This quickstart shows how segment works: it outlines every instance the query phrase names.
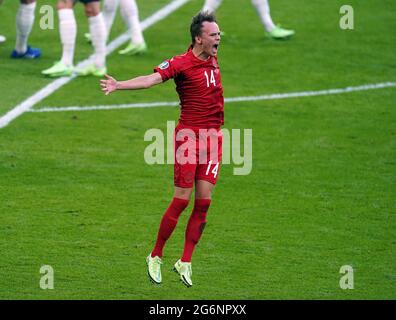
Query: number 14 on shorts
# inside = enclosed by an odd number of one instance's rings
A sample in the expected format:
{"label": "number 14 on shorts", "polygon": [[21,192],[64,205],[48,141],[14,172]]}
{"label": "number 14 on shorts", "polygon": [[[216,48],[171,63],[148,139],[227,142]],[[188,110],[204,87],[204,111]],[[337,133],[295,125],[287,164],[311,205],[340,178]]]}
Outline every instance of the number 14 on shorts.
{"label": "number 14 on shorts", "polygon": [[213,175],[215,179],[217,175],[218,174],[219,162],[215,165],[214,166],[211,172],[210,169],[211,169],[212,163],[213,162],[211,159],[208,163],[208,166],[206,171],[206,175],[208,175],[210,171]]}

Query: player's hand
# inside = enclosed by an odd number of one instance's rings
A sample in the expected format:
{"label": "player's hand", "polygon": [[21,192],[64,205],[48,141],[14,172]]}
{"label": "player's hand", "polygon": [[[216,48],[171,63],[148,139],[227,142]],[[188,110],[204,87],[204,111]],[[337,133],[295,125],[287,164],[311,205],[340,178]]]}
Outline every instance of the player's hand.
{"label": "player's hand", "polygon": [[112,77],[106,74],[106,76],[105,74],[106,79],[100,80],[100,84],[103,92],[107,95],[117,90],[117,81]]}

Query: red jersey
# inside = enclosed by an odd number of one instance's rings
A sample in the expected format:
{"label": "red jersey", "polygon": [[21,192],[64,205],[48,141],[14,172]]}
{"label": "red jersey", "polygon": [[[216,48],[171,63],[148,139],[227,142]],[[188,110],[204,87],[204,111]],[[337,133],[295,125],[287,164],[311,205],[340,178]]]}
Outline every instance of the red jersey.
{"label": "red jersey", "polygon": [[180,98],[181,112],[179,122],[184,125],[203,128],[218,128],[224,124],[224,100],[219,67],[216,57],[210,57],[205,61],[199,59],[192,53],[192,47],[185,53],[174,57],[169,60],[166,60],[153,70],[159,72],[164,82],[173,77],[176,84],[176,89]]}

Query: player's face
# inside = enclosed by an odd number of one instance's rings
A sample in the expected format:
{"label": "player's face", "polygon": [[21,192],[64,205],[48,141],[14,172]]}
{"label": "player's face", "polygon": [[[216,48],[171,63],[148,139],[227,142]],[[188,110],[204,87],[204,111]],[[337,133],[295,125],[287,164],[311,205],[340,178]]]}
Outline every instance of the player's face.
{"label": "player's face", "polygon": [[209,56],[216,56],[218,51],[218,47],[220,43],[221,38],[220,35],[220,31],[218,26],[217,23],[213,22],[209,22],[205,21],[202,25],[201,34],[200,39],[202,43],[202,48],[205,53]]}

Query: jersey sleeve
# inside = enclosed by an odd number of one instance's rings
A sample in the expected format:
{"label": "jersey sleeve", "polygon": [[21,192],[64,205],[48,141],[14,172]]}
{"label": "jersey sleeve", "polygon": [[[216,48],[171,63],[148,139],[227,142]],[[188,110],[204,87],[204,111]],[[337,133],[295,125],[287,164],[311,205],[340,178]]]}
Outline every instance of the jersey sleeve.
{"label": "jersey sleeve", "polygon": [[168,79],[175,78],[178,74],[180,71],[179,65],[175,60],[173,57],[172,59],[166,60],[156,67],[154,68],[154,72],[158,72],[161,76],[164,82],[168,80]]}

